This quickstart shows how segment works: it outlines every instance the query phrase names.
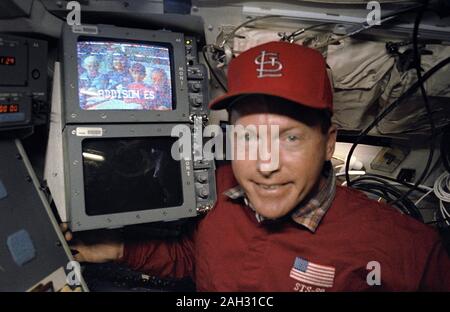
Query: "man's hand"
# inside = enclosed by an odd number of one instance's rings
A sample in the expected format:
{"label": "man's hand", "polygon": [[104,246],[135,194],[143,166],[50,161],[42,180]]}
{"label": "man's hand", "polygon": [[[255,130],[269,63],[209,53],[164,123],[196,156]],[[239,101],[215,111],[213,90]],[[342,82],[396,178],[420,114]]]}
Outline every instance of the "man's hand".
{"label": "man's hand", "polygon": [[70,248],[74,254],[74,259],[79,262],[103,263],[111,261],[118,261],[123,255],[124,244],[118,232],[113,230],[101,230],[93,232],[83,233],[77,233],[77,237],[74,237],[73,233],[69,231],[67,223],[60,224],[60,226],[65,238],[69,243]]}

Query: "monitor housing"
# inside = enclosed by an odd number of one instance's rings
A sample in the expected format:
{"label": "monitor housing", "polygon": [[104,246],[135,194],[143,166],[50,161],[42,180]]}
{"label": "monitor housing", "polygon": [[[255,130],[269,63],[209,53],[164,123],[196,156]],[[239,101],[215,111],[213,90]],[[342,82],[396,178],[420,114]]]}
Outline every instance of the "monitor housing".
{"label": "monitor housing", "polygon": [[68,126],[64,131],[66,145],[65,165],[67,194],[66,192],[67,207],[71,207],[68,216],[71,229],[77,231],[107,227],[111,228],[147,222],[176,220],[198,215],[196,207],[213,204],[212,199],[215,191],[214,179],[213,163],[203,162],[203,168],[194,168],[192,161],[187,159],[174,160],[171,151],[178,138],[171,136],[172,128],[177,124],[101,125]]}
{"label": "monitor housing", "polygon": [[[180,133],[172,136],[173,128],[178,125],[199,129],[197,133],[202,133],[208,114],[208,88],[206,67],[198,62],[197,38],[174,32],[124,28],[107,25],[84,25],[70,27],[66,25],[63,32],[62,64],[56,63],[53,85],[51,123],[45,169],[45,179],[54,199],[61,221],[68,223],[72,231],[122,227],[128,225],[161,221],[170,221],[195,216],[214,207],[216,199],[215,172],[214,161],[191,156],[177,161],[170,157],[171,147],[176,147]],[[80,76],[89,83],[100,72],[110,84],[114,79],[123,83],[126,79],[113,72],[114,54],[118,57],[117,63],[127,57],[133,61],[126,65],[135,70],[127,79],[135,79],[132,83],[138,83],[137,90],[153,88],[152,81],[139,81],[139,74],[147,76],[153,68],[162,68],[170,78],[170,83],[162,84],[171,90],[172,108],[163,110],[153,109],[150,102],[138,101],[130,106],[130,102],[95,103],[101,90],[103,96],[108,89],[93,89],[85,93],[92,92],[94,109],[82,106],[88,102],[80,102]],[[92,64],[103,57],[107,60],[102,65],[96,64],[97,72],[90,76],[86,74]],[[197,143],[191,130],[192,140],[191,152]],[[162,58],[154,63],[147,59]],[[80,55],[89,61],[80,61]],[[108,102],[109,98],[99,99]]]}

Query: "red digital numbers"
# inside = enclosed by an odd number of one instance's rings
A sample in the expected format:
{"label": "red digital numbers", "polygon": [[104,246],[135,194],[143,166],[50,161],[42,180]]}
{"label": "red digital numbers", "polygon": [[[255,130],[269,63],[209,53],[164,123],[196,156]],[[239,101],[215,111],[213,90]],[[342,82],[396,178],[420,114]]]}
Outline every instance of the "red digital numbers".
{"label": "red digital numbers", "polygon": [[15,104],[11,104],[7,105],[0,105],[0,114],[3,113],[15,113],[19,112],[19,105]]}
{"label": "red digital numbers", "polygon": [[15,57],[11,56],[0,56],[0,65],[15,65],[15,61],[16,61]]}
{"label": "red digital numbers", "polygon": [[19,106],[16,104],[12,104],[14,105],[9,105],[9,112],[11,113],[15,113],[19,111]]}

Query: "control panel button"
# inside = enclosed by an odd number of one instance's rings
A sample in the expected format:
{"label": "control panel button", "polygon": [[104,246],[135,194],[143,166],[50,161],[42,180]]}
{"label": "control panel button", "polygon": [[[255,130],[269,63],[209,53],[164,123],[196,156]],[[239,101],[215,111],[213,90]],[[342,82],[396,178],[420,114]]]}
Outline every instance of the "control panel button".
{"label": "control panel button", "polygon": [[36,80],[40,78],[40,71],[37,69],[33,69],[31,73],[32,77],[32,78]]}
{"label": "control panel button", "polygon": [[204,199],[208,198],[209,194],[209,190],[206,188],[201,188],[197,190],[197,195],[202,198]]}
{"label": "control panel button", "polygon": [[202,70],[199,69],[201,68],[197,68],[193,66],[192,67],[188,67],[187,74],[188,72],[188,79],[199,80],[203,79],[204,78]]}
{"label": "control panel button", "polygon": [[196,179],[198,182],[203,184],[207,182],[208,178],[208,177],[207,173],[201,173],[197,175],[196,178]]}
{"label": "control panel button", "polygon": [[22,229],[8,236],[7,241],[7,245],[12,257],[14,261],[17,265],[22,266],[28,262],[29,262],[35,258],[36,254],[35,248],[32,240],[27,230]]}
{"label": "control panel button", "polygon": [[191,104],[196,107],[200,107],[203,103],[202,97],[198,96],[194,97],[191,97]]}
{"label": "control panel button", "polygon": [[190,88],[192,92],[197,93],[201,90],[201,83],[197,82],[192,83],[190,84]]}

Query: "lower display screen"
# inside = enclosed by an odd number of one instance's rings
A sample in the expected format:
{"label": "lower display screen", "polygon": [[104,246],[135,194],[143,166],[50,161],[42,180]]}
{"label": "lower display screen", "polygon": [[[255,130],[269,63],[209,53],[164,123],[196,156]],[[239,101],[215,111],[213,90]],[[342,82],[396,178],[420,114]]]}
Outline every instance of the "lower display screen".
{"label": "lower display screen", "polygon": [[101,215],[173,207],[182,205],[183,199],[181,168],[180,162],[173,159],[171,155],[171,148],[177,138],[167,137],[152,137],[148,138],[129,138],[85,139],[82,144],[86,215]]}

